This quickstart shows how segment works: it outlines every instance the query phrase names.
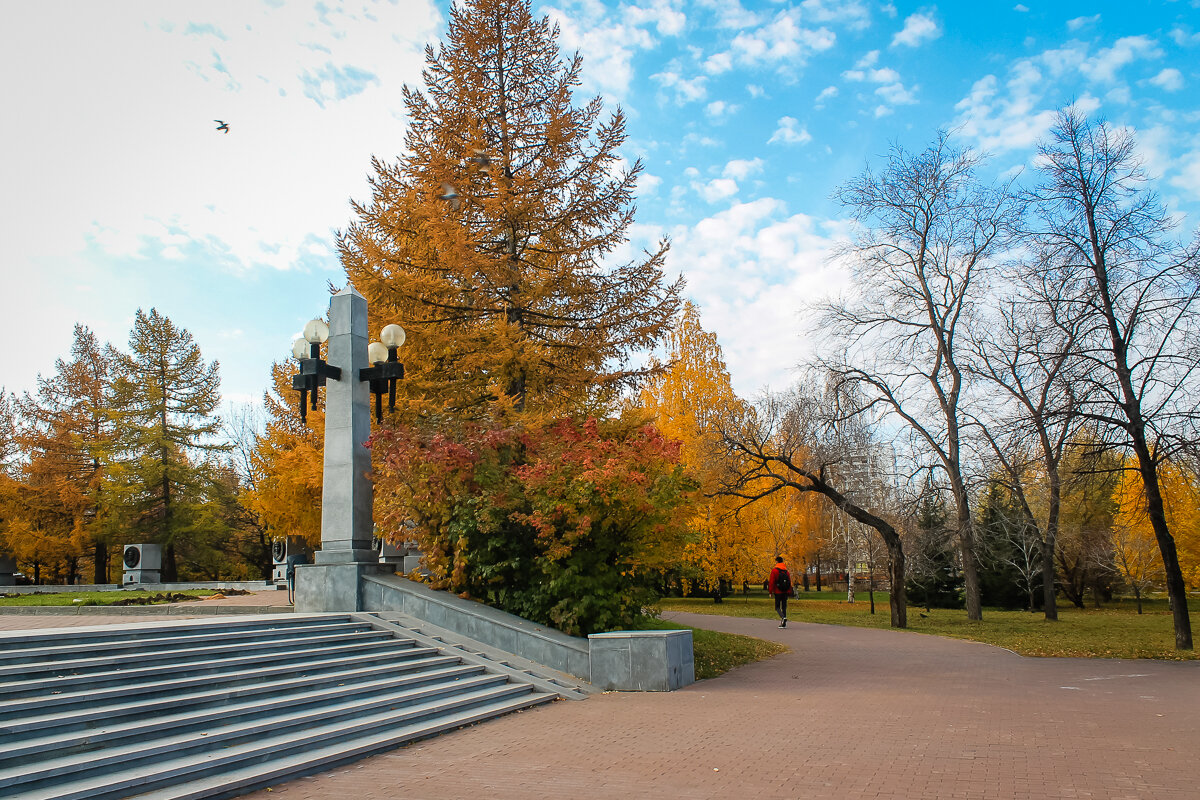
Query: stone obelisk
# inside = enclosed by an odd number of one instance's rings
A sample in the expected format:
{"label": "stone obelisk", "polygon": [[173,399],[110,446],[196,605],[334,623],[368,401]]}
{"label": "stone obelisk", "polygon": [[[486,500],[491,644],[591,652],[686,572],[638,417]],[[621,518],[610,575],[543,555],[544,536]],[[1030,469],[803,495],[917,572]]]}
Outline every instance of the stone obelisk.
{"label": "stone obelisk", "polygon": [[366,571],[378,571],[378,555],[371,546],[373,534],[371,464],[370,453],[365,444],[371,433],[369,383],[360,379],[360,370],[368,367],[367,300],[350,284],[330,300],[327,364],[342,370],[338,379],[328,379],[325,388],[325,433],[322,508],[322,546],[313,564],[297,568],[295,610],[309,612],[361,611],[360,577]]}

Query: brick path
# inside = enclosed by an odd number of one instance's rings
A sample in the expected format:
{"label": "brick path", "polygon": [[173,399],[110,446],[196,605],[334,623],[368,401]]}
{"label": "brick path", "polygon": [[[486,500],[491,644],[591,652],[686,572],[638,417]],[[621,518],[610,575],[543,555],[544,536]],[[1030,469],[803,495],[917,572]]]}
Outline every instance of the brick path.
{"label": "brick path", "polygon": [[[793,651],[670,694],[605,694],[580,702],[561,702],[447,734],[328,772],[246,795],[244,800],[390,800],[638,798],[833,798],[847,800],[1092,798],[1096,800],[1196,800],[1200,788],[1200,662],[1171,662],[1025,658],[982,644],[898,632],[791,623],[782,631],[766,620],[672,614],[679,622],[785,642]],[[45,627],[65,618],[30,618]]]}

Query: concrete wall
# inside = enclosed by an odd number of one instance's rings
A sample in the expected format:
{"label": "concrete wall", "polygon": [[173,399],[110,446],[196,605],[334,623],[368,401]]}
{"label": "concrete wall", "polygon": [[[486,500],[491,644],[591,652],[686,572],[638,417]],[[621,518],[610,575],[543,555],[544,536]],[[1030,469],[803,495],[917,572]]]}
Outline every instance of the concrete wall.
{"label": "concrete wall", "polygon": [[666,631],[630,631],[595,634],[585,639],[572,636],[473,601],[465,600],[447,592],[435,590],[397,575],[367,574],[361,580],[362,611],[371,612],[399,612],[497,649],[588,681],[602,689],[626,691],[670,691],[694,683],[693,643],[690,630]]}
{"label": "concrete wall", "polygon": [[692,632],[688,630],[620,631],[589,635],[591,682],[602,690],[643,691],[672,691],[695,682]]}
{"label": "concrete wall", "polygon": [[433,590],[426,586],[395,575],[364,575],[362,583],[362,611],[397,611],[526,659],[587,680],[590,674],[590,650],[587,639],[577,638],[473,601],[465,600],[447,592]]}

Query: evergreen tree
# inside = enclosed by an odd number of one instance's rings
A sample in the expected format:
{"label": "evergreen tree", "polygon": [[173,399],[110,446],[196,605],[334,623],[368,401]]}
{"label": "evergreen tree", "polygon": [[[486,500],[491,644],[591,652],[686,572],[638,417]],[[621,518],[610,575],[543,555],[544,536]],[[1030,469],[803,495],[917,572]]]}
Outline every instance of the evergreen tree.
{"label": "evergreen tree", "polygon": [[398,322],[408,329],[405,392],[457,411],[476,409],[503,395],[518,409],[553,415],[578,411],[581,405],[605,399],[646,372],[630,363],[632,355],[659,343],[677,309],[682,281],[666,284],[663,273],[667,242],[627,263],[611,262],[634,218],[633,195],[641,163],[624,168],[617,150],[625,140],[625,119],[620,109],[604,120],[599,97],[577,107],[572,100],[582,64],[580,56],[560,57],[557,26],[531,16],[529,0],[464,0],[453,7],[443,44],[426,50],[425,91],[406,87],[404,97],[410,118],[405,155],[394,165],[374,159],[373,201],[355,205],[357,220],[339,237],[342,258],[348,277],[369,301],[380,322]]}
{"label": "evergreen tree", "polygon": [[922,605],[928,610],[933,607],[960,609],[964,607],[963,578],[955,559],[955,554],[947,524],[949,517],[944,496],[931,482],[927,482],[917,504],[914,523],[915,539],[906,549],[908,556],[908,577],[906,588],[908,600],[915,605]]}
{"label": "evergreen tree", "polygon": [[39,377],[36,395],[25,394],[17,406],[21,423],[17,439],[28,460],[26,467],[28,487],[27,502],[39,521],[42,534],[58,543],[53,549],[67,562],[66,581],[74,582],[77,560],[86,553],[92,558],[92,583],[108,583],[109,502],[102,484],[112,449],[112,425],[108,404],[113,366],[111,354],[101,347],[95,335],[85,326],[76,323],[70,360],[57,359],[53,376]]}
{"label": "evergreen tree", "polygon": [[220,401],[218,362],[206,365],[190,333],[153,309],[147,314],[138,309],[127,354],[118,354],[119,376],[114,384],[113,395],[117,463],[113,467],[113,485],[129,518],[126,523],[136,536],[164,546],[163,580],[177,580],[176,543],[180,537],[195,533],[196,518],[201,511],[206,484],[212,480],[210,467],[202,460],[208,454],[228,447],[213,440],[221,425],[215,413]]}
{"label": "evergreen tree", "polygon": [[1026,608],[1032,611],[1037,603],[1033,590],[1034,580],[1040,576],[1040,547],[1036,536],[1009,491],[997,481],[990,481],[979,510],[980,582],[982,605],[1007,609]]}

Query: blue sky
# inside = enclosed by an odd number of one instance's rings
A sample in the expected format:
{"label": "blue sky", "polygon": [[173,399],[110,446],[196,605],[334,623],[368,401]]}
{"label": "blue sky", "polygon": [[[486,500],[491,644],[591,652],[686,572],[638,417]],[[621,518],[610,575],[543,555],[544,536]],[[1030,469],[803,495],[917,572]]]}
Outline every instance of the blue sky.
{"label": "blue sky", "polygon": [[[75,321],[124,346],[136,309],[154,306],[193,333],[206,356],[221,361],[224,394],[233,402],[255,401],[265,388],[270,361],[285,357],[304,322],[327,307],[326,284],[343,284],[333,237],[350,219],[349,198],[365,198],[370,156],[392,159],[401,152],[405,121],[400,87],[419,82],[423,46],[443,33],[446,2],[174,2],[158,0],[87,3],[41,0],[8,6],[0,37],[1,103],[7,123],[0,129],[0,249],[8,336],[0,379],[9,391],[27,390],[68,351]],[[992,175],[1029,174],[1034,148],[1057,107],[1069,102],[1135,130],[1148,173],[1187,233],[1197,229],[1200,206],[1200,2],[886,2],[683,0],[563,0],[533,5],[560,23],[562,49],[584,54],[582,97],[597,93],[629,115],[626,158],[644,163],[632,248],[666,234],[674,241],[669,269],[684,275],[706,326],[720,336],[737,390],[745,396],[790,383],[795,365],[820,342],[806,334],[805,304],[846,287],[845,269],[830,255],[849,227],[830,193],[896,143],[920,149],[940,127],[954,129],[959,143],[988,151]],[[229,122],[230,134],[217,133],[215,118]]]}

